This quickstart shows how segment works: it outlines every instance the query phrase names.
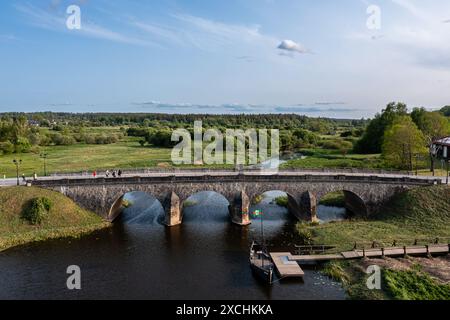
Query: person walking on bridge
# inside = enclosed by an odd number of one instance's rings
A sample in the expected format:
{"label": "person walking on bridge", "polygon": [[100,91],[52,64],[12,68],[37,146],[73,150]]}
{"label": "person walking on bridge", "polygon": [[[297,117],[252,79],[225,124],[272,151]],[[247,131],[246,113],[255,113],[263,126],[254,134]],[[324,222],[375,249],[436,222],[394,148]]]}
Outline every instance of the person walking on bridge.
{"label": "person walking on bridge", "polygon": [[97,173],[94,169],[92,176],[93,174],[93,178],[96,178],[97,174]]}
{"label": "person walking on bridge", "polygon": [[37,174],[35,171],[33,174],[33,180],[36,181],[37,179]]}

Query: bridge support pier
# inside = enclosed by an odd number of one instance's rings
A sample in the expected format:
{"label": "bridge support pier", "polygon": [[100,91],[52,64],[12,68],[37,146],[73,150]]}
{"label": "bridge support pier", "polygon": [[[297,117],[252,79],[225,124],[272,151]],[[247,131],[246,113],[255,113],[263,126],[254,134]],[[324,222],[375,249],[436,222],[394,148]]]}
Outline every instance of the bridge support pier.
{"label": "bridge support pier", "polygon": [[178,196],[178,195],[173,192],[171,192],[166,198],[163,202],[164,212],[165,210],[165,215],[164,224],[169,227],[174,226],[181,224],[182,220],[182,213],[180,200]]}
{"label": "bridge support pier", "polygon": [[315,195],[308,191],[302,194],[298,201],[292,196],[288,194],[288,208],[289,212],[295,216],[299,221],[315,222],[318,220],[317,215],[317,201]]}
{"label": "bridge support pier", "polygon": [[243,226],[251,224],[249,216],[250,199],[249,198],[245,191],[241,191],[230,201],[229,210],[230,216],[233,223]]}
{"label": "bridge support pier", "polygon": [[369,216],[370,212],[370,210],[367,205],[363,202],[363,200],[353,193],[352,192],[344,191],[345,201],[345,205],[346,209],[352,213],[354,215],[365,217]]}

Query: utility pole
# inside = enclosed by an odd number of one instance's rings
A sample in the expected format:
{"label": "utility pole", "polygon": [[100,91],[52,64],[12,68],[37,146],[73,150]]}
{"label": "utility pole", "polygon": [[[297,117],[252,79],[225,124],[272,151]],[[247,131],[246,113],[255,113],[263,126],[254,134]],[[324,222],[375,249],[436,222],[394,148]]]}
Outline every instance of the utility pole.
{"label": "utility pole", "polygon": [[13,162],[15,164],[16,168],[17,185],[18,186],[20,185],[19,176],[19,169],[22,162],[21,158],[20,160],[14,159]]}
{"label": "utility pole", "polygon": [[48,154],[46,153],[42,153],[41,152],[40,157],[43,158],[44,162],[44,176],[47,176],[47,174],[46,161]]}

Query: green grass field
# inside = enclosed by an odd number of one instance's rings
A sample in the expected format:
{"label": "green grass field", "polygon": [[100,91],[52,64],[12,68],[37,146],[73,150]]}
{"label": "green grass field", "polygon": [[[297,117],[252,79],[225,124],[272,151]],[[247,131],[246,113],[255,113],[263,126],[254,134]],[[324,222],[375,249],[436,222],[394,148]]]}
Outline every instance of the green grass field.
{"label": "green grass field", "polygon": [[[95,214],[81,208],[68,198],[61,194],[53,191],[32,187],[4,187],[0,189],[0,251],[18,245],[24,244],[29,242],[42,241],[49,239],[65,237],[76,237],[111,225]],[[27,203],[34,198],[41,198],[44,197],[49,199],[53,205],[48,214],[43,221],[41,225],[31,225],[22,218],[22,213],[27,207]]]}
{"label": "green grass field", "polygon": [[[170,163],[170,157],[171,149],[141,147],[138,142],[138,138],[128,137],[117,143],[106,145],[91,145],[79,144],[68,146],[51,146],[40,149],[48,153],[47,164],[47,173],[77,172],[117,168],[115,169],[154,167],[162,163]],[[40,177],[44,172],[44,161],[35,153],[18,154],[0,156],[0,175],[6,174],[7,177],[15,177],[16,174],[13,159],[21,159],[22,163],[21,167],[20,174],[24,173],[28,176],[32,175],[35,170]]]}

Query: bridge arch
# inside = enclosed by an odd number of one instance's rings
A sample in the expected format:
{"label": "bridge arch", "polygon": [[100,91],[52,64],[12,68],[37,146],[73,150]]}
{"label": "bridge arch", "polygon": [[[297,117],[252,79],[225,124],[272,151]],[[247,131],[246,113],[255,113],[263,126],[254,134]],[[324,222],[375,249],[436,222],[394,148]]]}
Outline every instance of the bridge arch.
{"label": "bridge arch", "polygon": [[327,195],[334,193],[342,192],[344,197],[343,202],[344,202],[344,206],[347,210],[349,212],[354,216],[367,217],[369,212],[368,207],[366,201],[361,193],[356,190],[351,190],[351,188],[341,187],[336,185],[335,187],[322,192],[318,192],[316,198],[316,204],[319,205],[322,199]]}
{"label": "bridge arch", "polygon": [[270,205],[271,203],[266,202],[266,197],[269,195],[272,202],[281,197],[287,199],[286,203],[281,205],[281,206],[286,208],[286,213],[290,213],[290,211],[288,205],[289,198],[295,199],[294,198],[296,197],[294,197],[290,194],[284,190],[278,189],[268,188],[264,188],[259,191],[253,194],[251,199],[250,200],[250,206],[253,208],[257,208],[260,206]]}
{"label": "bridge arch", "polygon": [[[185,199],[180,202],[180,211],[181,219],[191,218],[192,217],[190,212],[193,207],[197,207],[197,213],[198,213],[207,220],[211,218],[215,220],[223,220],[228,219],[229,215],[229,207],[232,202],[232,199],[228,199],[226,196],[219,192],[210,190],[204,190],[202,191],[197,191],[190,195]],[[208,213],[203,212],[200,208],[209,208]]]}
{"label": "bridge arch", "polygon": [[[122,216],[125,210],[129,207],[134,205],[132,200],[126,198],[134,197],[141,198],[136,200],[137,202],[136,206],[142,211],[146,211],[149,201],[153,203],[163,211],[164,210],[161,201],[151,194],[143,191],[136,190],[134,191],[128,191],[124,193],[120,196],[116,198],[116,199],[111,206],[107,215],[107,220],[111,222],[115,221]],[[139,208],[139,204],[141,201],[145,201],[144,205]]]}

